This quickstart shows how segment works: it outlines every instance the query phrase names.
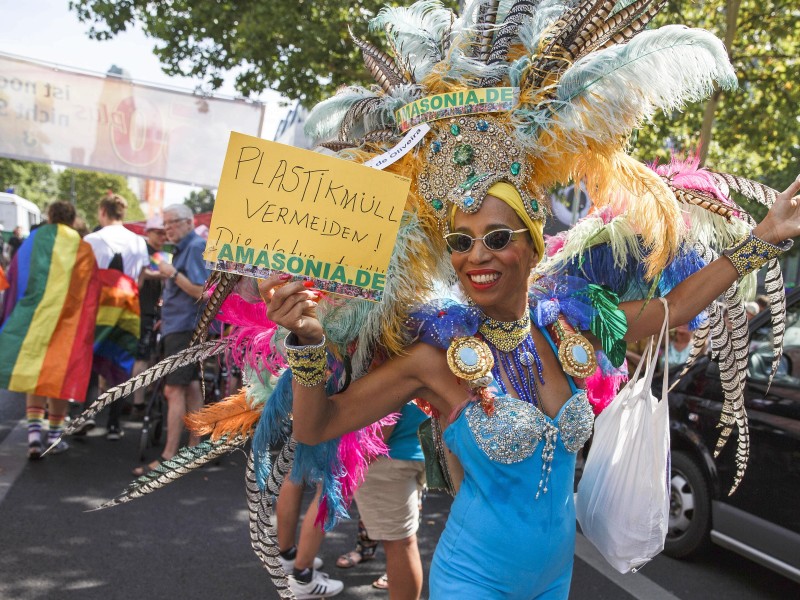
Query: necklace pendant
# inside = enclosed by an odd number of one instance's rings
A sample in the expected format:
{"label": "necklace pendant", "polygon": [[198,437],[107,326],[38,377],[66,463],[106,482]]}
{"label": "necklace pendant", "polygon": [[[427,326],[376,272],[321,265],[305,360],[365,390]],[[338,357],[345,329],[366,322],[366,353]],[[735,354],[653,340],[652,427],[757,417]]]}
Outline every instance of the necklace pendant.
{"label": "necklace pendant", "polygon": [[520,356],[519,361],[524,365],[529,367],[534,365],[535,361],[534,357],[532,353],[528,351],[524,351]]}
{"label": "necklace pendant", "polygon": [[590,376],[594,373],[598,366],[594,353],[594,348],[585,337],[576,333],[568,335],[562,339],[559,346],[558,355],[562,367],[567,374],[574,377],[582,378],[586,378]]}

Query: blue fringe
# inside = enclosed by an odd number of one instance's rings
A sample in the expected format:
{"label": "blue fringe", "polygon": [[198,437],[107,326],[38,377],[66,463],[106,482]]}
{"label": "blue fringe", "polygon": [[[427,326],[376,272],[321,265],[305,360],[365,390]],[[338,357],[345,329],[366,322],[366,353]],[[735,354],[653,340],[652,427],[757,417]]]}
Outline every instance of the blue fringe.
{"label": "blue fringe", "polygon": [[[264,491],[270,468],[270,447],[284,441],[286,437],[285,424],[292,406],[291,370],[287,369],[281,374],[275,387],[268,399],[265,403],[256,429],[253,438],[252,445],[254,452],[254,462],[256,478],[260,489]],[[257,386],[262,385],[255,381],[252,385]]]}

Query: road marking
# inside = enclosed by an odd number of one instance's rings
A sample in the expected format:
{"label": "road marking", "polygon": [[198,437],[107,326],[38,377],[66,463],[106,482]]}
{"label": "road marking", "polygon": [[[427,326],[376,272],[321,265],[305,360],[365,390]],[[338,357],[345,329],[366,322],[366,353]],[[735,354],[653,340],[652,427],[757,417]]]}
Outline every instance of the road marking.
{"label": "road marking", "polygon": [[638,600],[680,600],[679,598],[657,584],[640,573],[621,574],[611,566],[589,540],[580,533],[577,533],[575,551],[575,555],[589,565],[626,592]]}
{"label": "road marking", "polygon": [[0,444],[0,468],[0,503],[2,503],[5,497],[22,471],[27,461],[27,420],[20,420],[12,430]]}

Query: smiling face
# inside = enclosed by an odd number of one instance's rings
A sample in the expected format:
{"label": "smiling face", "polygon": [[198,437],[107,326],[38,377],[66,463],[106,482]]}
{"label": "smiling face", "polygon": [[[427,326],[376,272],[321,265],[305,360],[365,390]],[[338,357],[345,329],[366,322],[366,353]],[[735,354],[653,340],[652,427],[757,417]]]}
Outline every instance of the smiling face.
{"label": "smiling face", "polygon": [[[539,260],[528,233],[520,233],[501,251],[491,251],[478,239],[467,253],[451,252],[451,261],[466,292],[487,316],[500,320],[509,321],[518,319],[523,315],[527,301],[527,283],[530,272]],[[487,194],[478,212],[469,215],[457,209],[452,230],[476,237],[480,237],[493,230],[504,228],[514,230],[526,227],[511,207],[493,196]]]}

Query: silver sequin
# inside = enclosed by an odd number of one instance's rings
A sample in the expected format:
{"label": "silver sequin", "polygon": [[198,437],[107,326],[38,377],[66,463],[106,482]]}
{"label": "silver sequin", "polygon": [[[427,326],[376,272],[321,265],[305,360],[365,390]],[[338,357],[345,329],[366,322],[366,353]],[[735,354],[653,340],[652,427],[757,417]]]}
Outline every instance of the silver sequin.
{"label": "silver sequin", "polygon": [[580,391],[567,402],[555,425],[535,406],[507,396],[495,398],[494,412],[490,418],[476,402],[466,408],[467,422],[477,444],[490,459],[503,464],[511,464],[523,461],[535,453],[540,441],[544,440],[542,451],[542,473],[538,492],[546,492],[558,435],[560,432],[563,445],[568,452],[576,453],[591,436],[594,419],[592,408],[584,391]]}

